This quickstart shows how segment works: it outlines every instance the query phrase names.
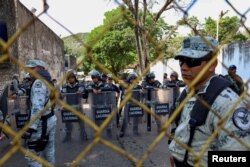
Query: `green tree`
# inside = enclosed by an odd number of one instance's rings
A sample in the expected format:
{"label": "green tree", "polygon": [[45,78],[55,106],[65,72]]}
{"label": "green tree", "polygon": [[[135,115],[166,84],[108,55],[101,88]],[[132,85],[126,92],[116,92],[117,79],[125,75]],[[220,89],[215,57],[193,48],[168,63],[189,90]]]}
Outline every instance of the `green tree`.
{"label": "green tree", "polygon": [[[241,26],[240,21],[237,16],[229,17],[230,16],[223,17],[226,12],[220,16],[219,21],[218,41],[225,43],[229,43],[239,41],[243,41],[247,40],[247,36],[243,34],[240,30]],[[178,21],[178,25],[182,26],[186,26],[192,28],[191,34],[189,35],[197,35],[198,32],[200,35],[209,36],[216,38],[217,34],[217,20],[212,19],[211,17],[205,18],[205,22],[206,23],[202,24],[195,15],[191,17]]]}
{"label": "green tree", "polygon": [[[138,53],[138,49],[136,43],[136,37],[134,31],[134,21],[132,14],[127,10],[121,7],[113,10],[105,13],[105,18],[102,25],[92,30],[87,39],[87,45],[92,46],[92,53],[94,58],[107,67],[111,71],[116,74],[123,69],[128,65],[137,63],[139,59]],[[147,32],[147,45],[149,52],[148,56],[148,61],[152,61],[156,59],[161,51],[165,51],[171,38],[170,38],[162,43],[161,42],[173,27],[164,22],[163,18],[159,18],[158,23],[154,23],[152,16],[148,15],[145,19],[145,25],[144,27]],[[121,16],[118,20],[114,21],[117,16]]]}
{"label": "green tree", "polygon": [[[111,11],[105,13],[105,18],[102,25],[92,30],[87,39],[87,45],[92,46],[92,52],[93,58],[110,70],[113,73],[117,75],[120,71],[130,64],[136,63],[137,60],[135,46],[135,38],[132,30],[131,25],[123,16],[123,11],[120,7]],[[121,17],[117,20],[114,19],[120,15]]]}
{"label": "green tree", "polygon": [[[219,20],[219,28],[218,39],[220,42],[227,43],[239,41],[243,41],[247,40],[247,37],[240,31],[240,27],[241,27],[240,21],[237,16],[232,16],[234,17],[225,16],[227,17],[221,17]],[[216,37],[216,32],[217,34],[216,27],[216,20],[215,20],[210,17],[209,17],[205,19],[204,30],[206,34],[211,36]]]}

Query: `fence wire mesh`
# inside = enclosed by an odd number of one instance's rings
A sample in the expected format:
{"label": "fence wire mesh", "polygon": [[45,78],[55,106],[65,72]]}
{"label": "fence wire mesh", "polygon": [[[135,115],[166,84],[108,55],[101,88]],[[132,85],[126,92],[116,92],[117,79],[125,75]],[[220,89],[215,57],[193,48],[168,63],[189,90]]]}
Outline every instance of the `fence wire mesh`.
{"label": "fence wire mesh", "polygon": [[[143,12],[149,11],[146,5],[147,1],[135,1],[127,0],[116,2],[120,7],[120,15],[115,16],[110,22],[90,43],[86,44],[68,28],[48,13],[49,5],[46,0],[43,0],[43,11],[21,27],[9,38],[7,42],[0,40],[0,44],[2,52],[0,62],[8,60],[20,69],[31,74],[37,78],[43,80],[52,92],[54,98],[41,112],[26,125],[21,130],[17,131],[6,124],[0,121],[0,127],[12,140],[12,147],[5,155],[0,158],[0,166],[4,165],[16,152],[20,152],[36,160],[45,166],[53,166],[45,160],[30,152],[22,145],[21,138],[25,132],[34,121],[40,118],[48,108],[54,105],[58,105],[72,112],[95,131],[95,136],[92,142],[85,148],[78,155],[71,164],[71,166],[78,166],[82,160],[86,157],[97,144],[101,144],[125,157],[139,167],[143,165],[155,148],[166,136],[173,139],[182,147],[188,150],[191,155],[195,158],[195,166],[202,166],[201,159],[204,155],[212,141],[214,141],[217,135],[220,131],[224,131],[228,135],[233,136],[230,130],[224,127],[224,121],[233,114],[238,104],[243,101],[249,104],[249,93],[248,86],[250,82],[250,77],[244,82],[245,90],[239,97],[238,101],[228,113],[222,117],[217,115],[212,111],[219,120],[220,123],[208,139],[206,144],[202,148],[200,152],[196,152],[185,143],[178,141],[168,130],[174,120],[181,111],[188,99],[195,95],[194,85],[198,82],[199,78],[206,74],[210,67],[216,60],[219,52],[228,39],[231,39],[235,32],[240,28],[244,30],[250,36],[250,30],[246,23],[250,10],[250,4],[246,11],[241,11],[235,7],[231,1],[225,0],[224,3],[241,19],[236,30],[232,30],[231,36],[229,35],[221,41],[219,46],[215,50],[213,59],[206,65],[192,82],[187,84],[191,89],[188,95],[183,101],[175,110],[174,114],[163,123],[161,132],[159,134],[149,146],[145,153],[139,159],[130,153],[106,139],[102,137],[106,127],[108,127],[113,118],[115,117],[117,112],[123,108],[129,100],[138,105],[147,113],[152,115],[156,119],[160,120],[155,113],[151,111],[148,106],[131,97],[130,93],[121,101],[119,107],[115,108],[103,123],[99,126],[89,118],[76,109],[64,102],[61,98],[58,90],[46,81],[39,75],[30,69],[25,67],[25,64],[9,53],[13,45],[28,28],[38,19],[43,15],[47,16],[73,36],[75,40],[81,43],[81,47],[85,49],[85,54],[73,69],[76,70],[83,65],[86,60],[89,61],[98,68],[101,72],[111,74],[115,81],[118,82],[129,90],[132,90],[135,84],[130,86],[121,80],[120,76],[114,74],[111,70],[107,68],[97,59],[93,55],[93,48],[103,36],[111,30],[113,25],[121,18],[127,20],[128,23],[132,25],[137,36],[144,39],[138,39],[143,41],[146,46],[150,46],[156,50],[156,58],[150,62],[150,66],[165,59],[169,59],[168,52],[171,52],[171,48],[165,48],[165,44],[168,40],[173,38],[173,31],[177,29],[180,25],[175,25],[172,30],[167,33],[164,37],[160,38],[154,36],[150,29],[143,22],[144,17],[140,15],[137,7],[142,3],[145,7]],[[205,38],[205,34],[189,21],[189,13],[199,1],[195,0],[190,2],[183,3],[188,6],[183,7],[182,1],[177,1],[167,0],[160,3],[163,7],[154,15],[150,15],[152,16],[155,26],[162,13],[166,12],[169,7],[173,8],[178,12],[183,14],[183,22],[191,29],[193,33],[202,37],[208,45],[212,45]],[[143,79],[150,69],[149,65],[141,69],[143,70],[137,80],[138,82]],[[235,140],[245,147],[250,151],[250,145],[242,141],[241,139],[234,136]],[[66,81],[66,74],[59,82],[60,87]],[[221,61],[219,61],[223,68],[228,69],[229,67]],[[204,104],[207,108],[212,109],[208,104]],[[1,95],[1,102],[6,96]],[[169,68],[172,69],[171,64],[167,64]],[[144,52],[140,54],[148,54]],[[143,50],[136,50],[140,52]],[[139,60],[141,64],[143,62]]]}

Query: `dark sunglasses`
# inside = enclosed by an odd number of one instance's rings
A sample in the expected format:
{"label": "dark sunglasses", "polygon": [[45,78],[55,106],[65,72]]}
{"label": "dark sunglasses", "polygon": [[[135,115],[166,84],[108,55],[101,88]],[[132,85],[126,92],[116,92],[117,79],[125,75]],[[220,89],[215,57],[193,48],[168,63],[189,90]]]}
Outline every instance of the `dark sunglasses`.
{"label": "dark sunglasses", "polygon": [[212,55],[210,52],[208,55],[202,58],[194,59],[195,58],[180,57],[179,60],[180,67],[181,66],[185,63],[189,68],[196,67],[201,65],[203,61],[207,61],[211,60],[212,56]]}
{"label": "dark sunglasses", "polygon": [[192,67],[196,67],[201,65],[203,60],[199,59],[185,58],[179,58],[179,63],[181,67],[184,63],[189,67],[192,68]]}

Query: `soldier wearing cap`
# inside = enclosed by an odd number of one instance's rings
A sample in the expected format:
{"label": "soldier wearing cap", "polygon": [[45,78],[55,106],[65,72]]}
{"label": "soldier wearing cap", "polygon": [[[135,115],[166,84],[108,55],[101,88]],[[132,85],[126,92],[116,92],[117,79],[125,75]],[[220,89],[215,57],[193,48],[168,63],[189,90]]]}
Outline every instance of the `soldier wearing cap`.
{"label": "soldier wearing cap", "polygon": [[228,69],[228,75],[224,75],[226,76],[224,77],[232,83],[231,87],[239,96],[242,92],[243,94],[244,88],[244,83],[241,77],[237,74],[236,75],[237,67],[234,65],[230,65]]}
{"label": "soldier wearing cap", "polygon": [[[199,36],[185,38],[181,52],[176,55],[175,59],[179,60],[182,77],[187,86],[181,94],[178,101],[180,104],[192,89],[196,93],[186,102],[178,118],[178,125],[175,131],[174,137],[178,140],[178,143],[174,140],[170,143],[169,148],[174,160],[176,167],[183,166],[194,166],[197,162],[207,167],[208,155],[208,151],[229,151],[242,150],[249,150],[234,138],[238,138],[245,143],[249,145],[250,143],[250,113],[242,102],[236,105],[239,97],[229,86],[229,82],[215,74],[215,70],[217,63],[217,61],[211,64],[205,74],[200,77],[195,84],[191,87],[190,83],[197,78],[196,77],[205,66],[207,66],[212,57],[215,56],[215,49],[218,45],[218,43],[213,37],[205,37],[206,41],[205,41]],[[210,137],[218,127],[222,117],[225,118],[224,127],[229,133],[223,130],[219,131],[215,136],[215,137],[206,150],[200,161],[196,162],[194,155],[190,153],[182,146],[178,144],[180,142],[185,144],[192,148],[195,153],[199,154],[202,150]],[[204,106],[204,103],[201,103],[202,100],[208,103],[211,108]],[[229,114],[229,117],[224,117]],[[230,112],[233,108],[233,112]]]}
{"label": "soldier wearing cap", "polygon": [[[27,140],[28,149],[33,153],[38,156],[43,156],[45,160],[47,160],[50,164],[55,165],[55,139],[56,121],[57,119],[53,112],[53,108],[48,108],[45,112],[41,113],[44,109],[51,101],[50,96],[51,91],[45,83],[45,80],[52,85],[50,73],[46,69],[46,63],[41,60],[29,60],[26,65],[26,67],[31,69],[42,77],[42,79],[31,76],[33,82],[31,86],[30,93],[30,101],[31,105],[30,118],[32,121],[38,114],[42,114],[34,122],[23,136],[23,138]],[[28,156],[26,156],[27,161],[29,166],[34,167],[42,167],[42,164],[41,164],[32,158]]]}

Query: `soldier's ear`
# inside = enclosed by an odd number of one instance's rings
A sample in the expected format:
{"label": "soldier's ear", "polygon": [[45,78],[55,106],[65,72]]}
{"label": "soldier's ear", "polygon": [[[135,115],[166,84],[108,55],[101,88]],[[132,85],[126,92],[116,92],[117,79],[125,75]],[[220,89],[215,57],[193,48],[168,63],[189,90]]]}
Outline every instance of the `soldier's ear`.
{"label": "soldier's ear", "polygon": [[214,63],[210,66],[208,70],[210,71],[208,72],[213,72],[215,69],[217,65],[218,61],[217,58]]}

